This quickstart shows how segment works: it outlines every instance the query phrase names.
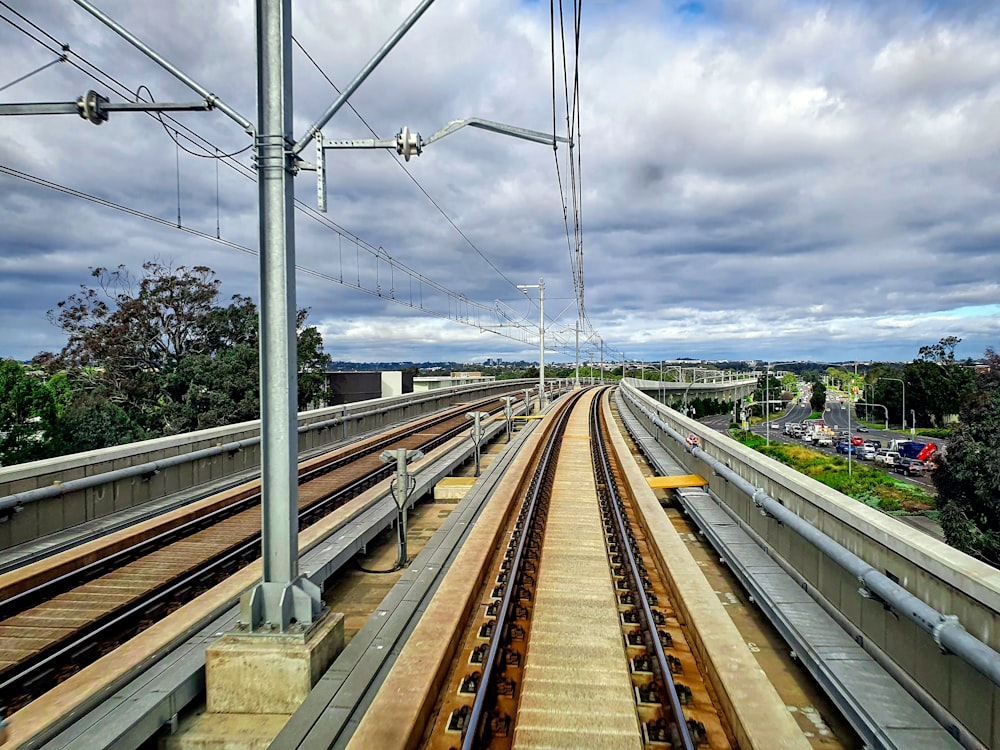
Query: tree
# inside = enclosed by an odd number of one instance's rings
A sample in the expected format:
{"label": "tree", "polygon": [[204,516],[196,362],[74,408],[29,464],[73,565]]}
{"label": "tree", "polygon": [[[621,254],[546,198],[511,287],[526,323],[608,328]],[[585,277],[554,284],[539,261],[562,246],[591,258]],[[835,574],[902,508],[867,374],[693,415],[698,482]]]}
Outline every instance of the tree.
{"label": "tree", "polygon": [[763,404],[769,395],[771,399],[776,399],[780,397],[780,393],[782,389],[781,381],[771,373],[765,370],[758,376],[758,380],[754,392],[754,400]]}
{"label": "tree", "polygon": [[97,280],[96,288],[81,285],[80,291],[59,303],[56,311],[49,311],[48,318],[68,334],[69,340],[52,364],[62,368],[77,368],[81,374],[91,373],[90,389],[99,395],[126,408],[145,426],[158,433],[163,427],[159,413],[164,397],[164,381],[183,358],[210,352],[210,334],[217,330],[220,314],[214,312],[221,283],[210,268],[203,266],[175,268],[155,260],[143,263],[143,275],[137,278],[123,265],[112,271],[105,268],[93,268],[90,275]]}
{"label": "tree", "polygon": [[39,372],[29,373],[22,364],[10,359],[0,360],[0,465],[10,465],[48,457],[51,453],[49,434],[57,418],[56,399]]}
{"label": "tree", "polygon": [[[259,317],[255,303],[248,297],[236,294],[227,306],[219,303],[220,282],[207,266],[175,267],[156,261],[146,261],[138,278],[122,265],[113,271],[103,268],[92,269],[95,287],[81,286],[80,291],[61,302],[48,318],[68,334],[68,342],[58,355],[42,354],[35,361],[51,373],[64,373],[73,387],[73,399],[91,393],[96,399],[76,416],[105,419],[109,412],[101,403],[118,404],[129,419],[116,434],[133,435],[133,428],[151,437],[254,419],[259,415]],[[325,386],[324,370],[330,359],[322,350],[322,336],[315,327],[305,327],[308,310],[299,310],[296,317],[300,407],[319,399]]]}
{"label": "tree", "polygon": [[923,360],[941,363],[954,363],[955,359],[954,351],[956,347],[963,339],[953,336],[946,336],[939,340],[937,344],[920,347],[918,351],[919,358]]}
{"label": "tree", "polygon": [[298,312],[297,319],[298,336],[297,341],[298,376],[298,406],[301,411],[313,404],[322,405],[327,393],[326,367],[331,363],[331,357],[323,352],[323,342],[322,335],[317,328],[303,326],[309,310],[303,309]]}
{"label": "tree", "polygon": [[[919,357],[901,368],[883,363],[872,365],[865,380],[873,385],[872,394],[873,402],[886,406],[890,423],[909,423],[914,415],[919,425],[942,425],[947,417],[958,413],[967,397],[975,388],[975,377],[971,361],[960,362],[955,360],[954,349],[962,339],[952,336],[942,338],[937,344],[919,347]],[[897,379],[905,382],[905,415],[903,400],[903,389]]]}
{"label": "tree", "polygon": [[259,358],[257,349],[246,344],[241,344],[209,355],[205,354],[188,357],[179,364],[166,382],[166,390],[174,396],[165,402],[163,410],[164,433],[171,434],[249,421],[258,418],[260,413],[259,382]]}
{"label": "tree", "polygon": [[71,404],[59,418],[51,433],[51,442],[58,450],[59,455],[64,455],[103,448],[144,439],[145,435],[139,426],[135,424],[124,408],[92,393],[85,393]]}
{"label": "tree", "polygon": [[826,394],[827,390],[825,385],[821,382],[816,382],[813,386],[810,401],[811,408],[815,411],[821,412],[824,411],[826,402]]}
{"label": "tree", "polygon": [[952,336],[943,337],[937,344],[920,347],[918,358],[904,368],[908,390],[907,408],[915,410],[918,420],[924,424],[932,422],[937,425],[943,424],[945,417],[958,413],[969,394],[975,389],[975,377],[971,361],[956,362],[954,350],[962,339]]}
{"label": "tree", "polygon": [[941,510],[941,523],[948,543],[995,566],[1000,568],[1000,476],[997,459],[1000,454],[1000,355],[988,348],[985,359],[989,369],[979,377],[978,389],[968,397],[960,413],[960,420],[948,445],[946,455],[940,459],[934,478],[938,491],[938,505]]}

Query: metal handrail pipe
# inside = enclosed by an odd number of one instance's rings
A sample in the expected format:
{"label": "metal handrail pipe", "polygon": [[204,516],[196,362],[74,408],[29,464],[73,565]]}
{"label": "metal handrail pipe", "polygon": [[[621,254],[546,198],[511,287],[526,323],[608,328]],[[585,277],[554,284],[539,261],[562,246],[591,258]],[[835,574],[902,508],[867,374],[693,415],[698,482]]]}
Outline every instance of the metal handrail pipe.
{"label": "metal handrail pipe", "polygon": [[942,614],[884,575],[853,553],[800,517],[699,447],[687,445],[685,436],[673,429],[637,400],[634,395],[626,391],[626,398],[662,431],[685,447],[686,451],[709,465],[713,471],[747,495],[758,508],[801,536],[851,574],[862,584],[860,595],[879,599],[932,636],[939,647],[957,656],[1000,687],[1000,654],[966,631],[956,616]]}
{"label": "metal handrail pipe", "polygon": [[[0,499],[0,512],[30,503],[58,497],[73,492],[90,489],[102,485],[137,476],[152,475],[165,469],[225,453],[236,452],[260,444],[262,438],[258,435],[247,439],[223,444],[171,457],[64,482],[58,482],[51,485],[8,495]],[[399,406],[422,403],[440,398],[444,393],[440,392],[435,395],[409,400],[402,404],[398,402],[362,412],[347,412],[334,418],[298,426],[297,433],[303,434],[339,425],[349,420],[355,420],[386,413]],[[460,386],[454,390],[463,390],[477,386]]]}
{"label": "metal handrail pipe", "polygon": [[152,475],[164,469],[198,460],[215,456],[230,451],[235,452],[259,443],[260,436],[249,439],[225,444],[163,459],[64,482],[58,482],[48,486],[12,494],[0,499],[0,511],[5,510],[29,503],[57,497],[66,494],[141,475]]}

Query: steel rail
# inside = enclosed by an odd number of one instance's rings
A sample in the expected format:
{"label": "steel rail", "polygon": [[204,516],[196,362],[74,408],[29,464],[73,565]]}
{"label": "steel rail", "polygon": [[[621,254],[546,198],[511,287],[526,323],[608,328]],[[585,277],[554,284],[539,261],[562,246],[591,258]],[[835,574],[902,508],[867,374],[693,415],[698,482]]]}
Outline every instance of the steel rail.
{"label": "steel rail", "polygon": [[[121,564],[139,558],[186,535],[249,509],[260,503],[260,492],[256,491],[252,494],[147,538],[99,559],[10,596],[0,602],[0,622],[42,600],[49,598],[98,576],[108,565]],[[302,471],[299,475],[299,485],[360,460],[416,433],[441,424],[465,412],[470,407],[464,406],[451,409],[396,432],[318,467]],[[340,498],[344,493],[340,489],[330,497],[319,500],[300,512],[300,519],[308,525],[317,515],[321,516],[330,511],[326,509],[333,497]],[[433,448],[461,431],[465,422],[425,444],[424,448]],[[378,470],[369,473],[363,479],[379,481],[392,473],[379,466]],[[489,398],[478,402],[473,406],[486,408],[486,404],[494,403],[497,399]],[[502,407],[496,407],[490,414],[496,414]]]}
{"label": "steel rail", "polygon": [[691,736],[669,664],[658,634],[657,628],[633,550],[628,542],[630,535],[629,525],[622,512],[622,502],[616,481],[611,471],[611,459],[604,440],[603,423],[600,413],[600,404],[604,391],[601,396],[595,398],[591,406],[592,449],[594,456],[594,470],[602,472],[598,479],[598,485],[603,480],[609,504],[615,515],[619,545],[627,557],[629,574],[632,580],[632,587],[639,604],[644,626],[655,653],[663,687],[674,715],[679,736],[684,750],[695,750],[695,744]]}
{"label": "steel rail", "polygon": [[518,585],[524,553],[530,535],[528,531],[545,493],[549,491],[547,480],[558,456],[561,438],[565,431],[572,408],[584,393],[580,391],[573,394],[558,418],[533,477],[527,500],[519,514],[520,526],[517,546],[509,568],[511,572],[506,581],[502,601],[496,618],[488,652],[483,661],[483,670],[475,700],[467,720],[461,746],[462,750],[469,750],[482,746],[483,734],[488,724],[485,720],[487,712],[486,701],[492,696],[493,672],[502,670],[498,662],[502,654],[502,643]]}

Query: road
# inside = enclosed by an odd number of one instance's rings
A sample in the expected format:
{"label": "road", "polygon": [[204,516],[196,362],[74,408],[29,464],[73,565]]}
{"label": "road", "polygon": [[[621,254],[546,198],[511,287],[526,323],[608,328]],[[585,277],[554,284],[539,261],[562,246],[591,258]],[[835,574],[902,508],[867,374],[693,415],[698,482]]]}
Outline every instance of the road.
{"label": "road", "polygon": [[[771,420],[769,434],[772,441],[784,443],[800,443],[796,439],[783,433],[784,422],[800,422],[808,418],[812,412],[811,407],[796,403],[778,418]],[[824,422],[835,429],[847,429],[847,419],[846,404],[833,400],[828,402],[823,416]],[[943,541],[944,537],[939,524],[923,516],[901,516],[900,520]],[[723,434],[728,434],[728,428],[731,417],[727,415],[711,415],[699,420],[702,424]],[[884,446],[889,440],[910,437],[901,432],[873,429],[861,435],[867,439],[880,440]],[[930,477],[909,477],[892,473],[893,477],[915,484],[935,496],[936,488]],[[752,431],[763,436],[768,434],[767,426],[763,424],[753,426]],[[812,449],[831,455],[837,455],[834,449],[808,446]],[[944,449],[943,441],[935,439],[940,451]],[[852,418],[851,428],[854,435],[857,424]],[[876,466],[867,462],[862,462],[869,466]]]}
{"label": "road", "polygon": [[[769,436],[771,441],[787,443],[800,443],[800,441],[783,433],[784,424],[788,422],[800,422],[808,418],[812,412],[810,406],[803,406],[796,402],[787,412],[765,424],[753,425],[752,431],[762,436]],[[848,406],[847,401],[832,395],[827,401],[823,416],[824,424],[838,431],[848,429]],[[904,432],[871,428],[868,432],[859,435],[867,440],[877,440],[885,447],[891,439],[908,439],[912,437]],[[892,473],[892,476],[916,485],[936,496],[936,489],[931,476],[913,477]],[[835,448],[809,446],[828,455],[837,455]],[[850,422],[852,436],[858,436],[857,429],[859,424],[852,414]],[[943,441],[935,439],[939,449],[943,451],[946,446]],[[853,458],[852,460],[882,469],[881,465],[876,465]]]}
{"label": "road", "polygon": [[[809,418],[812,413],[811,407],[795,401],[787,411],[765,423],[754,425],[750,429],[756,434],[768,438],[773,442],[801,444],[799,440],[783,433],[784,423],[801,422]],[[826,425],[838,431],[848,429],[847,401],[832,395],[828,400],[822,417]],[[911,435],[898,431],[870,428],[867,433],[859,433],[862,438],[879,441],[885,447],[891,439],[909,439]],[[936,488],[930,476],[912,477],[888,472],[894,477],[921,487],[932,495],[936,495]],[[714,415],[700,419],[703,424],[721,433],[727,433],[730,415]],[[839,455],[834,448],[817,447],[809,445],[812,449],[833,456]],[[859,436],[857,429],[859,423],[852,416],[850,423],[852,436]],[[935,438],[939,451],[945,450],[947,444]],[[863,463],[867,466],[882,467],[869,462],[863,462],[853,457],[852,462]],[[925,443],[926,439],[917,438]]]}

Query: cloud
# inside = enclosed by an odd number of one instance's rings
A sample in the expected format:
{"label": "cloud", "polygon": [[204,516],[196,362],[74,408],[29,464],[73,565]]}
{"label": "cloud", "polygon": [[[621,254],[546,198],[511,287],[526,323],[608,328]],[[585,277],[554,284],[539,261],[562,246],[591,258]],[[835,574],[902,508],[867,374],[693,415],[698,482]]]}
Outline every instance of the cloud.
{"label": "cloud", "polygon": [[[993,166],[1000,151],[1000,52],[995,51],[1000,13],[973,1],[926,7],[896,0],[875,4],[758,2],[672,3],[633,0],[585,6],[580,55],[581,128],[579,146],[587,317],[610,348],[651,359],[676,356],[910,360],[921,346],[950,334],[964,338],[959,354],[975,356],[997,342],[1000,177]],[[329,152],[329,214],[298,213],[296,224],[297,294],[335,359],[444,359],[504,355],[533,357],[533,347],[407,309],[391,298],[459,316],[435,283],[489,306],[503,299],[533,319],[531,306],[512,286],[545,278],[551,318],[573,297],[570,257],[552,149],[466,128],[429,147],[404,170],[383,152]],[[190,156],[200,136],[224,153],[249,146],[247,134],[219,112],[177,114],[180,129],[146,115],[118,113],[98,128],[72,116],[6,118],[0,131],[0,164],[130,207],[190,227],[255,249],[258,234],[252,153],[245,151],[229,162]],[[543,131],[553,125],[548,10],[541,3],[471,0],[431,8],[350,100],[380,137],[391,137],[405,124],[427,136],[451,119],[477,116]],[[150,257],[214,267],[225,292],[257,295],[257,258],[193,236],[0,174],[0,293],[0,354],[24,358],[64,343],[44,313],[89,280],[88,267],[125,264],[134,270]],[[251,2],[144,4],[107,0],[101,8],[251,120],[255,118],[254,15]],[[98,68],[99,83],[68,63],[55,66],[2,93],[8,101],[71,101],[91,87],[117,100],[144,84],[159,101],[189,101],[198,97],[85,13],[40,1],[19,11]],[[402,0],[355,0],[334,4],[295,2],[292,27],[297,40],[338,87],[346,85],[413,7]],[[297,46],[293,49],[296,137],[338,96]],[[54,58],[53,54],[13,27],[0,43],[11,79]],[[327,138],[371,138],[368,128],[345,108],[323,131]],[[571,358],[573,310],[550,324],[551,336],[568,343],[550,356]],[[315,206],[313,173],[296,177],[296,197]],[[564,191],[569,184],[568,150],[556,152]],[[424,276],[416,282],[384,261],[387,255]],[[566,131],[559,67],[556,123]],[[374,298],[335,282],[379,287]]]}

